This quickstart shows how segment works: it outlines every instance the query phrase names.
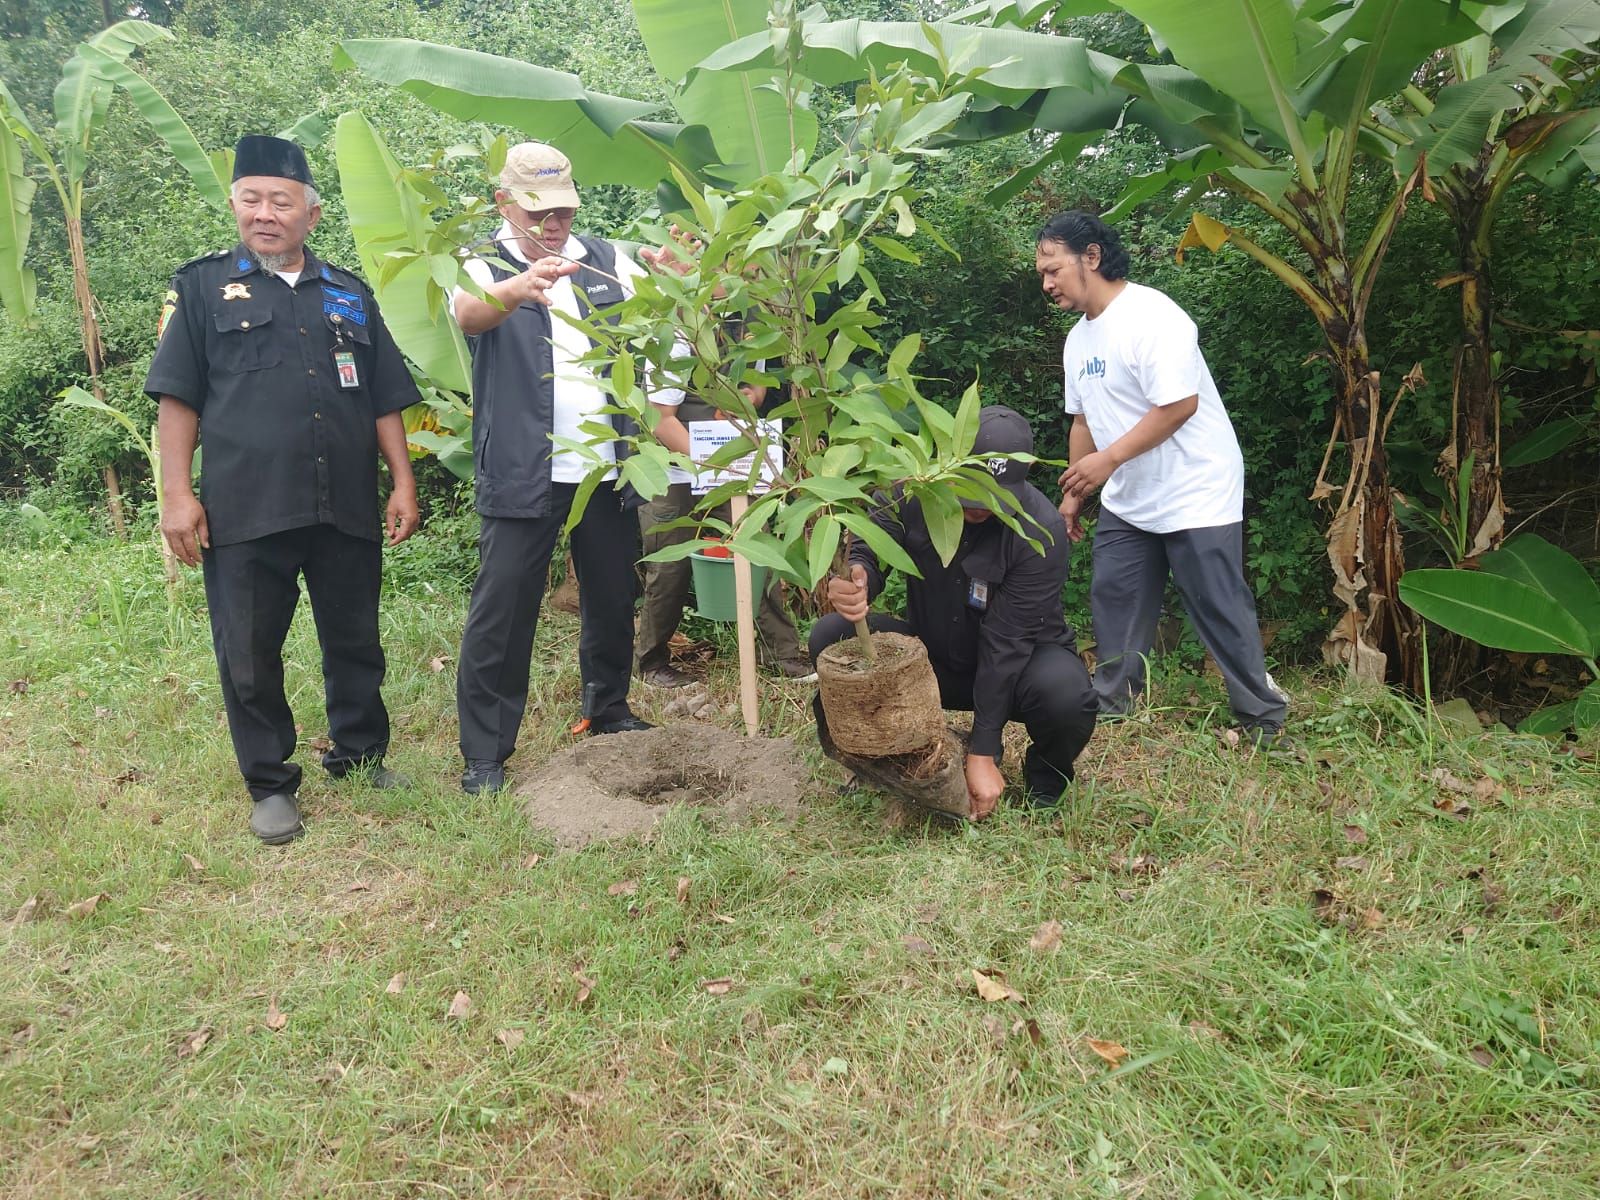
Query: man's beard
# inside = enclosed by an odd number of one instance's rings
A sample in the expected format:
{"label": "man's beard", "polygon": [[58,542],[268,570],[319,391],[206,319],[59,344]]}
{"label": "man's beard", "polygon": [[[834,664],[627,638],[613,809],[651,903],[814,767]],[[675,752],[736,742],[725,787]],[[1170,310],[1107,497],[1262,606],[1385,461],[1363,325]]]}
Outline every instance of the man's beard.
{"label": "man's beard", "polygon": [[284,253],[272,254],[256,253],[255,257],[258,263],[264,270],[274,273],[283,273],[299,255]]}

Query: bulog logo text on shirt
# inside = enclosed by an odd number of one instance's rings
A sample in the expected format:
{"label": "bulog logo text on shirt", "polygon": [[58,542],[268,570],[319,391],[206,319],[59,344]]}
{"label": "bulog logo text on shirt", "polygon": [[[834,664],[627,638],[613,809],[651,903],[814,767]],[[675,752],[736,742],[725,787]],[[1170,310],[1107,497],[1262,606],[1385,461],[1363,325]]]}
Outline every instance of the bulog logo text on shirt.
{"label": "bulog logo text on shirt", "polygon": [[1080,367],[1077,378],[1082,381],[1085,377],[1096,378],[1104,378],[1106,373],[1106,361],[1096,356],[1085,361]]}

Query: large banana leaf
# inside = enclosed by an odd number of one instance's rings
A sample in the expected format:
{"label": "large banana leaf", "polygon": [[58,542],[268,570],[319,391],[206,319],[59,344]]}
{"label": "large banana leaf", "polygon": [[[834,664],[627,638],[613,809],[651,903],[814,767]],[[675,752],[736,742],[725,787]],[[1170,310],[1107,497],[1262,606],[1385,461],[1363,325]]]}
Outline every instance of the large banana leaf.
{"label": "large banana leaf", "polygon": [[1485,646],[1517,652],[1566,654],[1587,658],[1591,655],[1592,638],[1575,617],[1544,592],[1519,580],[1478,571],[1429,569],[1406,572],[1399,584],[1400,599],[1425,618]]}
{"label": "large banana leaf", "polygon": [[360,113],[348,112],[340,116],[336,125],[335,153],[350,226],[361,255],[363,270],[376,293],[387,325],[403,352],[438,386],[463,393],[469,390],[470,361],[463,337],[454,322],[443,316],[435,321],[425,301],[429,266],[426,257],[419,257],[380,287],[379,253],[396,242],[381,239],[401,239],[413,246],[423,243],[425,219],[417,195],[401,182],[401,167],[370,123]]}
{"label": "large banana leaf", "polygon": [[1509,540],[1499,549],[1483,555],[1480,560],[1482,570],[1525,583],[1546,595],[1574,617],[1590,636],[1590,654],[1600,651],[1600,587],[1574,557],[1535,534],[1523,534]]}
{"label": "large banana leaf", "polygon": [[[817,140],[817,120],[808,107],[794,112],[792,128],[784,97],[771,86],[775,72],[769,70],[701,72],[682,86],[673,103],[684,123],[706,125],[728,176],[741,182],[783,169],[797,149],[808,157]],[[679,84],[710,49],[767,30],[768,0],[633,0],[635,16],[654,68],[666,80]]]}
{"label": "large banana leaf", "polygon": [[149,82],[119,59],[96,47],[85,44],[77,53],[104,79],[125,90],[132,101],[191,177],[204,199],[219,207],[227,207],[229,181],[223,178],[184,120]]}
{"label": "large banana leaf", "polygon": [[173,37],[166,29],[141,20],[125,20],[101,31],[80,44],[78,51],[66,64],[53,95],[53,103],[63,163],[69,186],[75,190],[87,167],[88,147],[109,106],[114,85],[98,69],[98,57],[103,55],[119,62],[124,61],[140,46]]}
{"label": "large banana leaf", "polygon": [[[1093,90],[1105,84],[1092,68],[1082,39],[1047,35],[1009,28],[990,28],[949,23],[875,22],[851,19],[802,23],[799,68],[808,78],[827,84],[848,83],[865,77],[870,70],[885,73],[901,62],[909,62],[918,69],[937,73],[943,60],[956,72],[986,65],[992,67],[967,88],[974,94],[1019,103],[1041,89],[1068,87]],[[712,53],[696,66],[694,73],[774,67],[776,59],[771,37],[763,33],[744,37]]]}
{"label": "large banana leaf", "polygon": [[38,140],[5,84],[0,80],[0,102],[4,107],[4,130],[0,132],[0,303],[16,323],[24,326],[32,323],[36,290],[35,273],[24,263],[31,230],[31,205],[37,186],[24,169],[20,142],[32,134],[32,142]]}
{"label": "large banana leaf", "polygon": [[1294,110],[1294,91],[1300,73],[1297,36],[1308,36],[1308,31],[1300,26],[1292,0],[1215,0],[1201,5],[1189,0],[1125,0],[1121,7],[1145,23],[1170,50],[1179,63],[1222,93],[1235,99],[1261,126],[1287,139],[1300,122]]}
{"label": "large banana leaf", "polygon": [[659,106],[590,90],[574,75],[484,53],[407,39],[354,39],[343,42],[333,58],[335,67],[355,66],[369,76],[413,94],[431,106],[462,119],[509,126],[559,147],[571,160],[580,184],[614,183],[650,188],[667,174],[662,158],[676,159],[678,127],[644,122]]}
{"label": "large banana leaf", "polygon": [[1482,40],[1483,30],[1463,11],[1459,0],[1363,0],[1322,23],[1323,42],[1305,53],[1306,62],[1319,65],[1315,80],[1304,88],[1302,101],[1341,126],[1368,113],[1372,105],[1401,91],[1427,57],[1442,48]]}

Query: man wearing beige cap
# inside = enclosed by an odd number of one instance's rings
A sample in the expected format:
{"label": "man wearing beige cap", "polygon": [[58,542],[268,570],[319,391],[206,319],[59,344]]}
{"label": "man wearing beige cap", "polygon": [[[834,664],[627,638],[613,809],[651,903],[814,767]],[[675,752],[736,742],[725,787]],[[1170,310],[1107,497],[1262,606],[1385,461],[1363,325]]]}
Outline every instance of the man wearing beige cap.
{"label": "man wearing beige cap", "polygon": [[[504,220],[495,238],[498,263],[482,257],[466,263],[468,273],[494,303],[457,288],[452,310],[473,351],[475,502],[481,520],[480,561],[459,657],[458,696],[464,791],[498,790],[525,710],[534,637],[552,550],[592,461],[551,439],[587,442],[586,424],[611,425],[621,437],[638,432],[626,418],[601,413],[609,400],[599,380],[578,360],[592,348],[588,337],[550,310],[578,317],[619,304],[632,294],[632,282],[643,270],[608,241],[571,233],[579,200],[568,159],[549,144],[525,142],[510,149],[494,199]],[[584,728],[598,734],[650,728],[627,705],[632,653],[639,497],[619,482],[613,466],[594,490],[570,539],[580,583],[580,656]],[[590,447],[609,462],[629,453],[619,440]]]}

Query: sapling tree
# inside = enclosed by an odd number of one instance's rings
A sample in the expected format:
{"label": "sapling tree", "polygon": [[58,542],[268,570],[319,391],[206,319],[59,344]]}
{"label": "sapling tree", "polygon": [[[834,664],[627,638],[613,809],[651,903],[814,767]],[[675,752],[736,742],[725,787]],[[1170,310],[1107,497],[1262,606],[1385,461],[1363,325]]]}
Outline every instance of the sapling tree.
{"label": "sapling tree", "polygon": [[[668,467],[724,467],[751,455],[750,470],[712,489],[686,521],[755,563],[810,588],[844,564],[850,537],[864,541],[883,563],[915,574],[911,559],[873,519],[880,505],[918,502],[938,553],[947,563],[955,554],[963,525],[961,499],[978,501],[1026,537],[1042,536],[972,452],[980,408],[977,382],[968,388],[954,414],[922,396],[914,369],[921,337],[911,333],[886,353],[872,334],[888,301],[863,257],[868,246],[893,259],[916,261],[910,239],[920,233],[953,254],[915,210],[920,196],[916,167],[929,141],[956,121],[967,104],[967,93],[904,69],[861,85],[837,142],[808,162],[798,152],[787,168],[731,189],[696,186],[680,172],[675,179],[689,209],[677,223],[676,240],[695,253],[639,279],[633,299],[582,322],[607,375],[615,411],[631,415],[642,430],[620,461],[620,478],[648,497],[666,489]],[[720,409],[739,435],[701,465],[669,450],[650,435],[659,420],[649,395],[670,382]],[[580,489],[572,520],[609,467],[592,448],[617,436],[608,425],[587,427],[594,468]],[[786,387],[782,402],[762,413],[741,388],[744,383]],[[742,516],[729,523],[707,515],[736,494],[751,498]],[[708,544],[705,535],[652,555],[662,561],[683,557]],[[783,422],[781,450],[761,434],[764,419]],[[761,457],[769,457],[770,486],[761,491]],[[865,654],[872,653],[864,620],[857,625]],[[648,232],[670,246],[670,232],[657,228]]]}

